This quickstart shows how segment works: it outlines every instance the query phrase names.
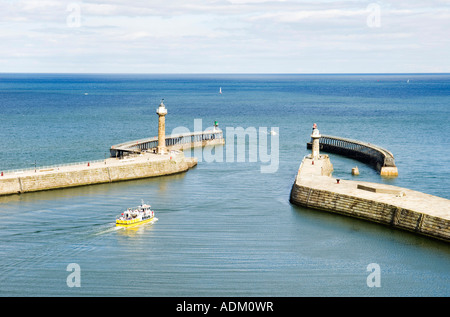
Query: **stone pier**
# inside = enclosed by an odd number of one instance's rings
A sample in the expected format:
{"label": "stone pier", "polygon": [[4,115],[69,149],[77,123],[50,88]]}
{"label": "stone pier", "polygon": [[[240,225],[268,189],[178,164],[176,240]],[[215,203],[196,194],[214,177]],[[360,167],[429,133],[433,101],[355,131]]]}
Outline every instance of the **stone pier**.
{"label": "stone pier", "polygon": [[396,166],[393,154],[389,151],[379,146],[364,142],[340,137],[325,135],[319,135],[319,139],[314,139],[311,135],[311,142],[306,144],[308,149],[312,148],[314,140],[317,144],[316,147],[325,152],[339,154],[368,164],[375,168],[382,176],[391,177],[398,177],[398,170]]}
{"label": "stone pier", "polygon": [[181,150],[196,147],[224,145],[223,134],[216,123],[213,130],[185,134],[165,136],[165,117],[167,110],[162,100],[156,112],[158,116],[158,136],[148,139],[129,142],[110,147],[111,158],[91,162],[75,163],[18,171],[1,171],[0,178],[0,195],[7,195],[54,189],[89,185],[169,175],[186,171],[197,164],[197,158],[186,158]]}
{"label": "stone pier", "polygon": [[441,240],[450,242],[450,200],[401,187],[367,182],[339,179],[332,177],[333,168],[328,156],[319,153],[313,154],[304,157],[299,168],[298,172],[291,190],[290,199],[291,203],[301,206],[330,212],[375,222],[395,228],[405,230]]}
{"label": "stone pier", "polygon": [[56,166],[44,169],[30,170],[22,172],[13,172],[5,173],[0,179],[0,195],[22,194],[23,193],[55,189],[89,185],[107,183],[175,174],[184,172],[193,167],[197,164],[197,159],[193,158],[186,158],[183,152],[173,151],[167,155],[161,155],[148,153],[120,160],[114,158],[110,158],[100,161],[61,166],[61,167]]}

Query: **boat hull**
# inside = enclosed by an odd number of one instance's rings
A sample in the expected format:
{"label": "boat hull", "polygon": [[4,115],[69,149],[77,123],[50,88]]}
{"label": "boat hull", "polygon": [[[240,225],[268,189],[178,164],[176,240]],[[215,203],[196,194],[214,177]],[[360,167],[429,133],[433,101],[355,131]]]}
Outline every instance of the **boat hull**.
{"label": "boat hull", "polygon": [[148,223],[154,221],[158,220],[157,219],[156,217],[152,217],[143,220],[139,219],[123,220],[116,220],[116,226],[119,227],[133,227],[141,224]]}

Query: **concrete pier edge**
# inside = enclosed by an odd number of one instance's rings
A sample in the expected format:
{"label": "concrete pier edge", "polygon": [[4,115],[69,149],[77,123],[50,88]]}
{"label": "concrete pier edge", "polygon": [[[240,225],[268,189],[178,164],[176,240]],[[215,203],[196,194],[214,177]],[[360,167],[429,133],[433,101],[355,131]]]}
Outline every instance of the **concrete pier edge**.
{"label": "concrete pier edge", "polygon": [[319,134],[316,130],[311,137],[316,136],[311,143],[311,154],[304,157],[301,163],[290,193],[289,199],[292,204],[366,220],[440,240],[450,243],[450,200],[408,189],[390,185],[350,180],[337,179],[332,176],[333,168],[328,155],[319,154],[320,145],[317,141]]}
{"label": "concrete pier edge", "polygon": [[1,172],[0,177],[0,196],[47,190],[82,186],[130,180],[169,175],[184,172],[197,165],[197,158],[188,158],[184,156],[183,149],[213,145],[221,145],[225,144],[222,131],[218,127],[217,121],[214,122],[214,130],[165,136],[165,118],[167,111],[162,99],[160,104],[156,111],[158,115],[158,136],[148,139],[128,142],[110,147],[111,158],[90,163],[75,163],[62,166],[51,166],[44,169],[38,169],[34,170]]}
{"label": "concrete pier edge", "polygon": [[6,175],[0,178],[0,196],[57,189],[83,186],[116,182],[170,175],[185,172],[197,165],[197,158],[186,158],[182,152],[170,155],[164,155],[148,154],[135,157],[128,160],[108,159],[104,162],[99,162],[82,166],[76,165],[58,169],[25,173],[17,175]]}

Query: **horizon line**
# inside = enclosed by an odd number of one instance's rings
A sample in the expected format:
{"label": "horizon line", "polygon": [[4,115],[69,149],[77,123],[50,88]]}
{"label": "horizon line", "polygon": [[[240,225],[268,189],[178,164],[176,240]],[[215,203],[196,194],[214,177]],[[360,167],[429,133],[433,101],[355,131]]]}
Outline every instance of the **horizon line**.
{"label": "horizon line", "polygon": [[58,74],[101,75],[450,75],[450,72],[412,72],[408,73],[402,72],[382,72],[378,73],[370,72],[365,73],[363,72],[352,72],[344,73],[346,72],[339,73],[335,72],[325,73],[315,73],[311,72],[305,73],[282,73],[284,72],[276,73],[244,73],[246,72],[238,73],[219,73],[193,73],[195,72],[190,73],[186,72],[174,73],[170,72],[166,73],[154,72],[156,73],[148,72],[149,73],[143,72],[0,72],[0,74]]}

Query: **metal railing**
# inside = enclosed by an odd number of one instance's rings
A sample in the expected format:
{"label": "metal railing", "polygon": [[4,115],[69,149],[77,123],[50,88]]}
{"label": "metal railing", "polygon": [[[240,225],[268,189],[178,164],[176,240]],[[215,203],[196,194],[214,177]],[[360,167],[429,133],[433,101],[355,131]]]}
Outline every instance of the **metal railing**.
{"label": "metal railing", "polygon": [[[345,138],[326,135],[322,135],[319,141],[320,149],[326,152],[331,152],[354,158],[363,161],[365,161],[379,168],[384,167],[395,167],[395,162],[393,154],[389,151],[379,146],[373,144]],[[311,148],[311,143],[308,143],[308,148]]]}
{"label": "metal railing", "polygon": [[[173,147],[181,146],[186,147],[192,146],[200,142],[218,139],[223,139],[223,132],[219,129],[215,130],[203,131],[198,132],[179,134],[172,135],[166,136],[165,143],[166,146],[169,150]],[[144,151],[150,151],[156,149],[158,145],[158,137],[151,137],[153,138],[142,139],[128,142],[112,146],[110,150],[111,157],[121,156],[125,153],[138,153]]]}

